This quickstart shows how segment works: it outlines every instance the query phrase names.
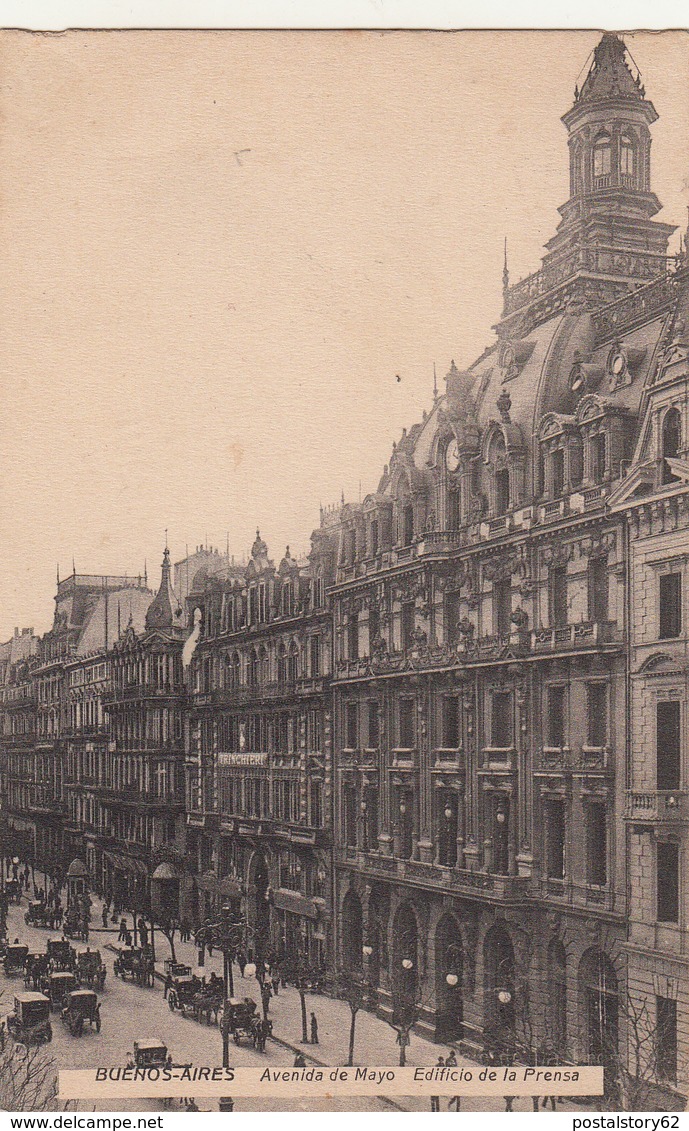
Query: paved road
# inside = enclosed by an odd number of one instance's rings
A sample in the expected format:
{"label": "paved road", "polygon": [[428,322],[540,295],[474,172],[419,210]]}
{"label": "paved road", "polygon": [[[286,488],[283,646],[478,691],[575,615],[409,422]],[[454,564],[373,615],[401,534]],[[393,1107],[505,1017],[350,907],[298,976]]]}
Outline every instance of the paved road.
{"label": "paved road", "polygon": [[[170,1011],[159,983],[153,988],[142,988],[114,976],[112,969],[114,955],[105,946],[115,941],[116,932],[92,932],[89,946],[101,949],[108,972],[101,1005],[102,1027],[100,1035],[86,1028],[81,1038],[73,1038],[60,1022],[58,1013],[53,1015],[53,1040],[49,1048],[58,1068],[90,1068],[98,1065],[123,1066],[136,1039],[157,1037],[167,1045],[175,1063],[221,1064],[221,1039],[218,1027],[202,1025]],[[345,1065],[350,1013],[346,1004],[322,996],[308,995],[308,1007],[318,1014],[321,1044],[300,1046],[301,1023],[298,996],[290,987],[270,1004],[276,1035],[323,1063]],[[356,1061],[361,1064],[396,1064],[398,1051],[393,1029],[364,1010],[357,1017]],[[269,1104],[242,1098],[236,1101],[236,1110],[395,1111],[389,1102],[354,1097],[321,1103],[299,1100]],[[264,1055],[245,1045],[231,1047],[231,1063],[237,1066],[284,1067],[293,1065],[294,1052],[271,1040]],[[25,899],[20,907],[11,906],[8,921],[8,938],[16,937],[37,951],[44,951],[51,931],[24,925]],[[439,1055],[447,1050],[413,1035],[407,1062],[411,1064],[435,1064]],[[0,971],[0,1016],[10,1011],[15,989],[23,989],[23,978],[8,978]],[[502,1111],[502,1102],[469,1096],[462,1101],[462,1111]],[[260,1002],[255,979],[240,979],[235,966],[235,995],[250,995]],[[117,1110],[163,1110],[159,1100],[130,1103],[117,1100]],[[428,1110],[428,1102],[399,1097],[394,1104],[405,1110]],[[98,1103],[83,1101],[80,1109],[113,1110],[113,1101]],[[205,962],[207,972],[220,968],[221,960],[217,952]],[[188,962],[194,962],[194,948],[183,944],[179,957]],[[515,1110],[532,1111],[530,1098],[515,1099]],[[217,1101],[199,1100],[199,1107],[217,1111]],[[100,924],[100,904],[94,907],[92,925]],[[157,950],[167,951],[167,944],[157,935]],[[577,1110],[567,1102],[559,1110]],[[471,1063],[462,1056],[459,1063]]]}

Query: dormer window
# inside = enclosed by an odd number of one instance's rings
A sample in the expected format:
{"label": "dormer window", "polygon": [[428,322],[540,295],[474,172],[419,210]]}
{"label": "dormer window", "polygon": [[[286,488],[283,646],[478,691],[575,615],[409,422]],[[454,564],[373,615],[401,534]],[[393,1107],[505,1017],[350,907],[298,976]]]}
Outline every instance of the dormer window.
{"label": "dormer window", "polygon": [[593,437],[591,444],[592,466],[592,478],[594,483],[599,484],[604,481],[606,470],[606,436],[603,431]]}
{"label": "dormer window", "polygon": [[414,536],[414,512],[412,503],[406,503],[402,510],[402,544],[407,546],[412,544]]}
{"label": "dormer window", "polygon": [[379,521],[375,519],[370,522],[370,556],[376,556],[379,551]]}
{"label": "dormer window", "polygon": [[284,582],[282,590],[282,612],[284,616],[292,616],[292,586],[290,582]]}
{"label": "dormer window", "polygon": [[675,481],[677,477],[673,473],[667,461],[678,458],[681,444],[681,420],[679,410],[673,407],[669,409],[665,416],[662,427],[662,457],[663,461],[662,474],[662,481],[664,485]]}
{"label": "dormer window", "polygon": [[500,469],[495,474],[496,510],[496,516],[501,516],[507,513],[510,508],[510,490],[509,471],[506,469]]}
{"label": "dormer window", "polygon": [[356,558],[357,545],[356,536],[356,530],[352,528],[346,531],[346,560],[347,564],[353,564]]}
{"label": "dormer window", "polygon": [[553,493],[555,498],[560,498],[564,492],[564,452],[561,448],[555,450],[552,455]]}

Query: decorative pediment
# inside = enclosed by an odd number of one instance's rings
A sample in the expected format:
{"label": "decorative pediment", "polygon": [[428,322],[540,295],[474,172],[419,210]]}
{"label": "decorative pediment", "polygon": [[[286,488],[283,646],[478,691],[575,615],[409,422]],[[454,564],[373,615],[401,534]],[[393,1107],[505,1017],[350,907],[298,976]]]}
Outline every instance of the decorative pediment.
{"label": "decorative pediment", "polygon": [[538,434],[539,439],[542,440],[576,429],[576,421],[574,416],[552,412],[548,412],[542,419],[539,427]]}
{"label": "decorative pediment", "polygon": [[[658,486],[658,460],[649,460],[631,470],[609,497],[609,507],[619,507],[631,502],[657,493],[663,489]],[[664,487],[677,489],[680,485],[689,485],[689,462],[678,458],[672,458],[665,461],[674,477],[673,481]]]}
{"label": "decorative pediment", "polygon": [[657,675],[674,675],[684,667],[678,662],[677,658],[666,652],[659,652],[653,654],[645,659],[638,669],[638,674]]}

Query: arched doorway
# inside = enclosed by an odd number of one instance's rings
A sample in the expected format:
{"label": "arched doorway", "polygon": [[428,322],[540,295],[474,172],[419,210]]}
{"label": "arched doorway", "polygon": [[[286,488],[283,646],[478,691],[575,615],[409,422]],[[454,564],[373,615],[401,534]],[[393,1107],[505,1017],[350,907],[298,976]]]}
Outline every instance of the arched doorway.
{"label": "arched doorway", "polygon": [[344,972],[348,973],[361,970],[363,962],[363,914],[361,902],[356,893],[349,890],[343,900],[342,911],[342,958]]}
{"label": "arched doorway", "polygon": [[393,1001],[393,1013],[403,1025],[407,1023],[409,1016],[416,1011],[419,983],[418,961],[419,957],[418,934],[418,925],[413,909],[409,904],[404,904],[397,912],[393,925],[393,937],[394,941],[392,977]]}
{"label": "arched doorway", "polygon": [[563,942],[559,939],[553,939],[549,945],[547,958],[548,964],[548,998],[545,1012],[546,1026],[546,1042],[548,1051],[554,1058],[554,1063],[561,1063],[566,1055],[567,1047],[567,991],[566,952]]}
{"label": "arched doorway", "polygon": [[249,868],[249,874],[247,918],[250,929],[249,946],[254,952],[254,957],[266,954],[270,949],[270,906],[268,894],[269,882],[269,874],[266,859],[262,852],[256,851],[253,856]]}
{"label": "arched doorway", "polygon": [[493,1050],[500,1057],[511,1054],[515,1040],[515,966],[513,946],[507,929],[501,924],[496,924],[486,934],[483,950],[484,970],[484,1040],[486,1047]]}
{"label": "arched doorway", "polygon": [[454,918],[448,915],[442,918],[437,927],[435,949],[436,985],[436,1040],[447,1042],[461,1039],[463,1032],[463,954],[461,937],[458,924]]}
{"label": "arched doorway", "polygon": [[618,1052],[618,1017],[619,1013],[618,980],[612,961],[604,952],[589,949],[583,956],[580,967],[580,982],[582,993],[582,1024],[585,1053],[589,1064],[612,1065]]}

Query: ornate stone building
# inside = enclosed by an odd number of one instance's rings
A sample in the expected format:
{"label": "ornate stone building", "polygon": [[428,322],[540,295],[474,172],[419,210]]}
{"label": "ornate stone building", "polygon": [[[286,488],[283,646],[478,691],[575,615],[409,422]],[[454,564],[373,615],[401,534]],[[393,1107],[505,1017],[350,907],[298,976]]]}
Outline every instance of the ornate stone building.
{"label": "ornate stone building", "polygon": [[195,627],[189,651],[191,697],[187,767],[188,848],[196,863],[201,915],[212,913],[228,900],[246,916],[249,944],[257,953],[275,950],[287,962],[307,960],[312,971],[324,968],[331,959],[331,807],[332,756],[330,695],[331,623],[325,590],[334,580],[335,544],[326,527],[315,532],[308,559],[293,559],[288,548],[277,570],[258,531],[248,565],[198,579],[187,600],[190,621]]}
{"label": "ornate stone building", "polygon": [[648,1070],[675,1088],[687,1059],[686,810],[686,650],[687,430],[686,257],[666,258],[670,227],[653,219],[660,206],[650,187],[650,126],[657,117],[616,36],[604,35],[574,106],[562,118],[569,134],[570,194],[539,271],[511,287],[505,271],[504,308],[493,344],[464,372],[451,365],[445,390],[421,422],[402,435],[375,493],[341,511],[337,582],[333,589],[337,963],[360,970],[385,1014],[418,1004],[420,1026],[442,1039],[461,1038],[468,1047],[525,1035],[562,1057],[584,1063],[633,1052],[632,1015],[642,1009],[654,1059]]}

